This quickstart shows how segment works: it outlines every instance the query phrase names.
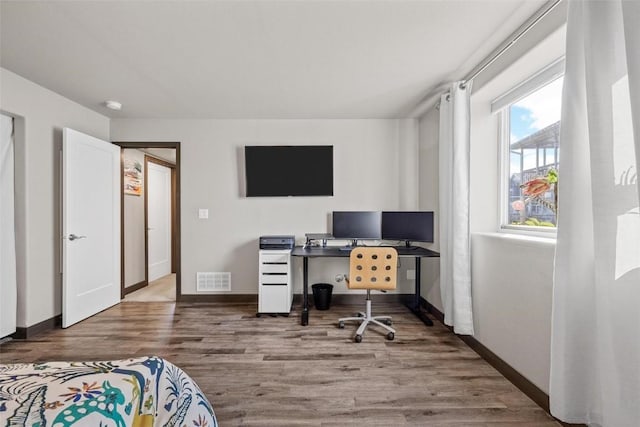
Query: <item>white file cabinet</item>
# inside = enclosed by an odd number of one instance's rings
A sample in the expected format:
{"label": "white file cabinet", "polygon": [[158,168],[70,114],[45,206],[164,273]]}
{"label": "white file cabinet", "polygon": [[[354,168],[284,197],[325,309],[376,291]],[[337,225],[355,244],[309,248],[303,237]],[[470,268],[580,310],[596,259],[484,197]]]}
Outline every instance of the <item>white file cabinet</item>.
{"label": "white file cabinet", "polygon": [[291,262],[291,249],[264,249],[259,251],[259,287],[258,316],[264,313],[289,314],[293,299],[292,273]]}

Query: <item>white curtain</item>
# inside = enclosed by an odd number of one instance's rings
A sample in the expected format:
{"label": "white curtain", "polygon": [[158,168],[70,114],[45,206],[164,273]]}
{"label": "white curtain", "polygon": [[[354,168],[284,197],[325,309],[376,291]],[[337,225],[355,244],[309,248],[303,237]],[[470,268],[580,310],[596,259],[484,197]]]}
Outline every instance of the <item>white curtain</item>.
{"label": "white curtain", "polygon": [[440,282],[445,324],[453,327],[455,332],[459,334],[474,335],[473,325],[471,287],[469,215],[470,127],[470,104],[471,82],[462,89],[459,81],[450,85],[449,93],[442,95],[440,103],[439,167],[440,251]]}
{"label": "white curtain", "polygon": [[569,1],[568,13],[566,69],[561,128],[561,164],[559,172],[559,215],[553,291],[550,400],[551,414],[566,422],[587,424],[592,426],[621,427],[640,425],[640,222],[638,180],[640,148],[640,1]]}
{"label": "white curtain", "polygon": [[16,265],[15,242],[14,213],[14,164],[13,141],[13,119],[0,113],[0,339],[16,331]]}

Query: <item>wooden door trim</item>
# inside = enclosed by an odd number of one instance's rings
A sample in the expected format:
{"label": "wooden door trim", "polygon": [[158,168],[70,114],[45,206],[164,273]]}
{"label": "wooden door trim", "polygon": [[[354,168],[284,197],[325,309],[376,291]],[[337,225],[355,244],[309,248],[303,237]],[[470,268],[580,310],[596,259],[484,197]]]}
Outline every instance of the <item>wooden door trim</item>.
{"label": "wooden door trim", "polygon": [[[121,184],[120,182],[121,220],[121,252],[120,250],[121,258],[120,262],[121,268],[121,301],[128,294],[147,286],[148,286],[148,273],[145,266],[145,273],[144,280],[127,287],[125,281],[125,203],[124,180],[124,148],[129,148],[121,146],[120,157],[121,167],[120,174]],[[145,205],[144,208],[146,211],[146,169],[143,179],[143,185],[145,185],[144,192]],[[144,225],[146,235],[146,221]]]}
{"label": "wooden door trim", "polygon": [[152,156],[145,153],[145,162],[149,162],[153,163],[173,169],[175,169],[176,167],[177,166],[173,164],[161,159]]}
{"label": "wooden door trim", "polygon": [[149,257],[148,240],[148,162],[149,164],[148,157],[145,153],[144,158],[144,176],[143,180],[144,190],[144,208],[143,212],[144,220],[144,261],[145,279],[149,284],[149,265],[148,261]]}
{"label": "wooden door trim", "polygon": [[125,298],[126,293],[125,292],[125,262],[124,264],[125,256],[125,245],[124,238],[125,234],[124,230],[125,226],[125,215],[124,202],[125,198],[124,187],[124,152],[121,146],[120,153],[120,161],[121,165],[120,178],[120,198],[121,216],[120,220],[121,236],[121,247],[120,253],[121,257],[120,261],[121,269],[121,300]]}
{"label": "wooden door trim", "polygon": [[176,253],[178,244],[178,240],[176,234],[177,223],[176,220],[177,207],[176,192],[177,188],[176,183],[176,169],[174,166],[171,170],[171,245],[172,249],[171,262],[171,272],[176,274],[177,266],[177,262]]}
{"label": "wooden door trim", "polygon": [[[111,143],[119,146],[123,149],[160,148],[176,149],[176,164],[172,170],[175,171],[175,191],[172,191],[175,202],[175,215],[172,216],[175,218],[175,227],[171,227],[175,232],[175,247],[172,256],[172,262],[175,257],[176,287],[176,293],[175,297],[177,302],[182,301],[181,282],[181,238],[180,215],[181,217],[180,200],[180,142],[142,142],[116,141]],[[124,298],[124,230],[124,203],[121,204],[121,297]],[[121,198],[124,200],[123,187],[121,182]],[[145,240],[147,231],[146,216],[145,214]],[[144,182],[146,199],[146,184],[147,180],[145,175]],[[145,271],[148,267],[148,263],[145,258]]]}

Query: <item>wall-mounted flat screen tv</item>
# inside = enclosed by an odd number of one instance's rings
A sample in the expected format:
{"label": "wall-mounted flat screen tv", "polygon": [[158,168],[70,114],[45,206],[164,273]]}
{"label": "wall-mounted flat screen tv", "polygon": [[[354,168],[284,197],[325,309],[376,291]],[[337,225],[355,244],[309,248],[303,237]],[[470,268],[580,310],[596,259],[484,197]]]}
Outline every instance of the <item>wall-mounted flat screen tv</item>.
{"label": "wall-mounted flat screen tv", "polygon": [[246,197],[297,196],[333,196],[333,146],[245,146]]}

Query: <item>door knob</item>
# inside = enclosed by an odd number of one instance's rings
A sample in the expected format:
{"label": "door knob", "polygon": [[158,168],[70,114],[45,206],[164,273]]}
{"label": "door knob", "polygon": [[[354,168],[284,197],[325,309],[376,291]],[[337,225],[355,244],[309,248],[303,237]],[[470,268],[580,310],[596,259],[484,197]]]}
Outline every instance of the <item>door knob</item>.
{"label": "door knob", "polygon": [[87,237],[85,236],[79,236],[74,234],[70,234],[68,237],[69,240],[72,241],[79,239],[82,239]]}

